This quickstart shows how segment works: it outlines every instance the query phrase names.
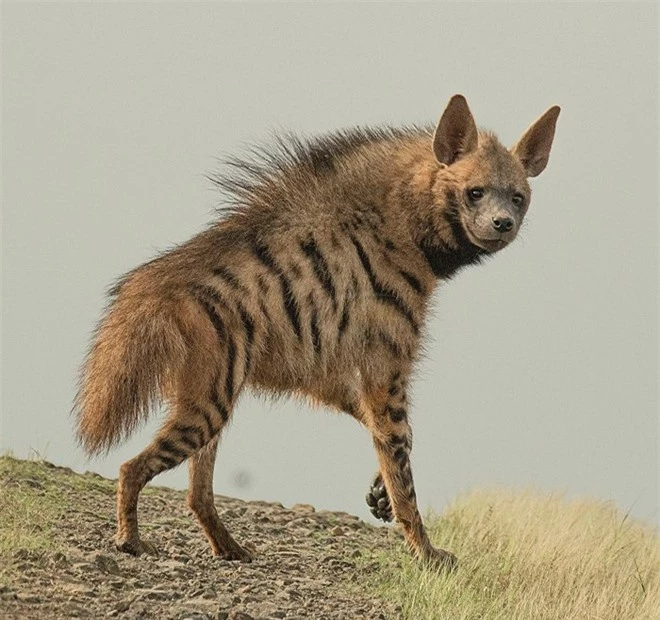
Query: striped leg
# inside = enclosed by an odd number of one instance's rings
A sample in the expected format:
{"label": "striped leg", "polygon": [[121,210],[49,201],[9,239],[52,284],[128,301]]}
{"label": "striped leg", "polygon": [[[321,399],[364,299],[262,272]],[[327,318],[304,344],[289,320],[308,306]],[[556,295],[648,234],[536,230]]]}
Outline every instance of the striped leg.
{"label": "striped leg", "polygon": [[[190,504],[211,541],[215,553],[237,559],[247,559],[245,552],[232,540],[220,522],[212,506],[212,472],[219,435],[229,418],[249,371],[254,335],[254,322],[239,304],[236,313],[232,312],[214,288],[198,287],[192,292],[200,310],[199,339],[191,345],[188,362],[182,376],[177,379],[173,411],[152,443],[136,457],[121,465],[117,501],[117,513],[118,527],[116,543],[120,550],[137,555],[143,552],[155,552],[153,546],[140,540],[138,533],[137,506],[139,493],[146,484],[158,474],[179,465],[189,457],[202,450],[200,455],[191,466],[191,489]],[[238,315],[240,328],[231,320]]]}
{"label": "striped leg", "polygon": [[394,517],[401,526],[408,545],[414,555],[425,563],[438,568],[452,568],[457,560],[451,553],[433,547],[429,539],[418,510],[410,460],[410,454],[412,446],[412,434],[407,415],[408,408],[404,390],[391,385],[386,389],[369,390],[363,397],[361,405],[366,423],[372,435],[380,466],[380,473],[386,493],[382,497],[388,498]]}
{"label": "striped leg", "polygon": [[214,502],[213,483],[213,472],[220,435],[219,433],[202,449],[189,460],[189,486],[188,505],[196,516],[212,548],[213,554],[227,560],[251,561],[252,557],[250,553],[241,547],[231,536],[219,518]]}
{"label": "striped leg", "polygon": [[138,533],[137,507],[139,494],[145,485],[158,474],[179,465],[185,460],[217,437],[228,418],[227,410],[207,402],[196,404],[181,402],[176,405],[171,415],[152,443],[137,456],[121,466],[117,496],[117,517],[118,527],[116,537],[116,545],[119,550],[135,555],[143,553],[155,553],[155,548],[151,544],[141,540]]}

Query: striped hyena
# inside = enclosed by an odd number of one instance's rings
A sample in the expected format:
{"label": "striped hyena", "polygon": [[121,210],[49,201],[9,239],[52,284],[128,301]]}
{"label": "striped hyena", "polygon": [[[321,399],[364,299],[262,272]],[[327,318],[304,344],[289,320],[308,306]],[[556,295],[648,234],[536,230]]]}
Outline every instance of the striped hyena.
{"label": "striped hyena", "polygon": [[509,150],[490,132],[478,131],[464,96],[453,96],[436,127],[353,129],[302,142],[294,137],[279,138],[272,150],[255,150],[252,159],[229,161],[231,173],[211,179],[234,197],[226,216],[190,240],[128,273],[111,289],[108,310],[99,325],[83,369],[75,406],[79,439],[89,454],[108,450],[142,422],[160,399],[169,404],[169,414],[150,446],[121,467],[118,485],[116,544],[120,550],[135,554],[154,549],[138,536],[137,507],[139,492],[154,476],[189,459],[189,503],[217,556],[249,562],[251,555],[235,542],[220,520],[214,506],[212,480],[218,442],[244,386],[269,392],[302,395],[352,416],[371,432],[380,468],[367,499],[376,517],[398,520],[412,552],[424,562],[438,567],[454,565],[455,556],[431,545],[418,511],[410,463],[412,440],[406,391],[420,347],[429,300],[438,280],[450,278],[462,267],[478,263],[514,240],[531,201],[527,177],[536,176],[546,167],[560,108],[554,106],[538,119]]}

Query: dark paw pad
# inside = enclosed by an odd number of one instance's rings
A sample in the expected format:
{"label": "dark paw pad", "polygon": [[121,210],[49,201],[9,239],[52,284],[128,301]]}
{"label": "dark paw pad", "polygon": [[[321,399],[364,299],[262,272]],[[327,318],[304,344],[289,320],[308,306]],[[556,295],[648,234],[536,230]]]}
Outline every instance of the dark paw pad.
{"label": "dark paw pad", "polygon": [[366,501],[370,508],[370,510],[374,517],[385,522],[391,522],[393,518],[392,508],[390,502],[387,492],[381,477],[379,475],[374,481],[366,497]]}

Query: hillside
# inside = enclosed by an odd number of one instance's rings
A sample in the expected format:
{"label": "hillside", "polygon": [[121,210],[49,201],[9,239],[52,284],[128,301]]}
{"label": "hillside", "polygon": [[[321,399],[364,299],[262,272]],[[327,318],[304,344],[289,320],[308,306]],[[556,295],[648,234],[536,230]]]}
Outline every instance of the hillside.
{"label": "hillside", "polygon": [[81,475],[48,463],[0,457],[0,619],[99,617],[249,620],[253,618],[516,620],[660,620],[660,547],[656,532],[618,512],[610,503],[565,500],[561,497],[509,491],[477,492],[457,499],[441,517],[429,517],[431,538],[457,553],[461,562],[455,573],[440,575],[419,568],[406,554],[397,528],[371,526],[346,513],[319,511],[305,504],[286,508],[276,503],[248,502],[216,495],[217,509],[238,541],[253,543],[257,560],[246,565],[214,559],[185,505],[185,492],[150,486],[143,493],[140,508],[142,533],[159,548],[159,556],[134,558],[116,552],[111,542],[114,531],[114,482],[92,473]]}
{"label": "hillside", "polygon": [[134,558],[115,551],[112,542],[114,531],[114,482],[93,474],[80,475],[45,462],[21,461],[5,457],[0,459],[0,618],[56,619],[74,617],[171,618],[197,620],[204,618],[246,620],[252,618],[390,618],[396,615],[392,604],[384,605],[373,592],[368,593],[363,577],[377,565],[364,561],[362,549],[401,544],[395,530],[371,526],[350,515],[314,510],[312,506],[300,505],[287,509],[278,504],[244,501],[217,496],[215,502],[225,523],[239,541],[250,542],[256,547],[256,560],[248,565],[214,559],[197,524],[187,511],[184,491],[148,486],[140,499],[141,530],[145,538],[158,546],[159,556]]}

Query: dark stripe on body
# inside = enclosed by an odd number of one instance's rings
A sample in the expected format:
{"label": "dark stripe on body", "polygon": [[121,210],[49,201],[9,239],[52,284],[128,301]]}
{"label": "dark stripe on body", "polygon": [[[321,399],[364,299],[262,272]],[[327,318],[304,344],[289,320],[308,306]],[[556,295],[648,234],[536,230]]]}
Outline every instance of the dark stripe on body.
{"label": "dark stripe on body", "polygon": [[207,314],[221,342],[226,338],[226,331],[224,323],[214,306],[205,297],[200,295],[199,292],[195,295],[197,300],[201,305]]}
{"label": "dark stripe on body", "polygon": [[321,352],[321,337],[318,322],[317,310],[313,300],[310,295],[311,313],[310,328],[312,343],[315,355],[319,355]]}
{"label": "dark stripe on body", "polygon": [[345,332],[349,322],[349,316],[348,303],[345,303],[343,310],[341,319],[338,328],[340,338]]}
{"label": "dark stripe on body", "polygon": [[257,259],[271,271],[276,275],[279,275],[280,271],[279,266],[275,262],[267,247],[260,244],[256,243],[253,246],[253,251]]}
{"label": "dark stripe on body", "polygon": [[223,422],[226,422],[229,418],[229,414],[224,404],[220,399],[220,394],[218,394],[218,379],[217,377],[213,384],[213,388],[211,391],[211,401],[218,412]]}
{"label": "dark stripe on body", "polygon": [[399,273],[418,294],[422,294],[423,290],[421,283],[418,278],[408,272],[404,270],[400,270]]}
{"label": "dark stripe on body", "polygon": [[219,266],[213,269],[213,274],[221,279],[229,285],[233,289],[240,292],[245,295],[249,295],[249,290],[241,283],[237,276],[233,273],[227,268],[223,266]]}
{"label": "dark stripe on body", "polygon": [[390,335],[383,331],[379,329],[378,336],[380,341],[387,347],[394,357],[400,357],[403,352],[401,347]]}
{"label": "dark stripe on body", "polygon": [[254,243],[253,250],[256,258],[274,274],[279,279],[284,307],[290,322],[298,338],[302,340],[302,334],[299,307],[293,292],[290,281],[270,253],[267,247]]}
{"label": "dark stripe on body", "polygon": [[407,415],[405,409],[401,408],[394,408],[388,405],[385,409],[385,413],[390,417],[391,421],[395,423],[399,423],[405,420]]}
{"label": "dark stripe on body", "polygon": [[223,423],[226,423],[228,419],[228,413],[227,409],[221,400],[217,388],[217,384],[220,377],[216,377],[213,386],[211,393],[211,401],[216,409],[221,418]]}
{"label": "dark stripe on body", "polygon": [[393,290],[379,282],[373,271],[370,259],[359,241],[351,234],[350,238],[357,252],[360,261],[369,280],[376,298],[381,301],[389,304],[397,310],[410,324],[415,334],[419,334],[419,328],[410,309],[404,303],[396,294]]}
{"label": "dark stripe on body", "polygon": [[158,449],[163,451],[173,458],[180,462],[186,458],[187,454],[186,452],[181,450],[177,445],[165,438],[158,439]]}
{"label": "dark stripe on body", "polygon": [[208,440],[210,440],[218,431],[214,426],[210,416],[206,410],[202,408],[197,405],[192,405],[191,410],[203,419],[207,428]]}
{"label": "dark stripe on body", "polygon": [[318,247],[314,239],[310,239],[299,244],[301,248],[309,260],[316,276],[319,281],[328,294],[332,302],[335,313],[337,310],[336,289],[332,278],[328,263]]}
{"label": "dark stripe on body", "polygon": [[282,289],[284,305],[289,320],[295,332],[299,339],[302,339],[302,334],[299,309],[290,282],[283,273],[280,273],[280,281]]}
{"label": "dark stripe on body", "polygon": [[251,361],[251,354],[254,341],[255,324],[254,320],[247,310],[239,302],[238,307],[245,334],[245,351],[244,374],[245,377],[249,372]]}
{"label": "dark stripe on body", "polygon": [[195,426],[177,424],[172,428],[178,435],[178,439],[190,449],[193,450],[200,448],[204,442],[203,430],[199,427]]}
{"label": "dark stripe on body", "polygon": [[391,447],[406,446],[408,445],[408,441],[406,436],[395,435],[391,435],[388,439],[388,445]]}
{"label": "dark stripe on body", "polygon": [[408,459],[408,451],[404,448],[398,448],[394,453],[394,458],[397,463],[401,466],[405,464]]}
{"label": "dark stripe on body", "polygon": [[234,374],[236,351],[235,343],[233,338],[229,337],[228,342],[227,367],[227,371],[225,385],[225,389],[228,403],[232,403],[234,395]]}
{"label": "dark stripe on body", "polygon": [[173,457],[166,456],[161,454],[162,455],[158,455],[158,458],[165,469],[170,469],[176,466],[182,462],[182,460],[178,460]]}
{"label": "dark stripe on body", "polygon": [[351,272],[351,286],[349,291],[347,291],[344,301],[344,306],[339,326],[339,335],[340,339],[348,327],[350,319],[350,300],[358,297],[359,289],[359,283],[354,273]]}

